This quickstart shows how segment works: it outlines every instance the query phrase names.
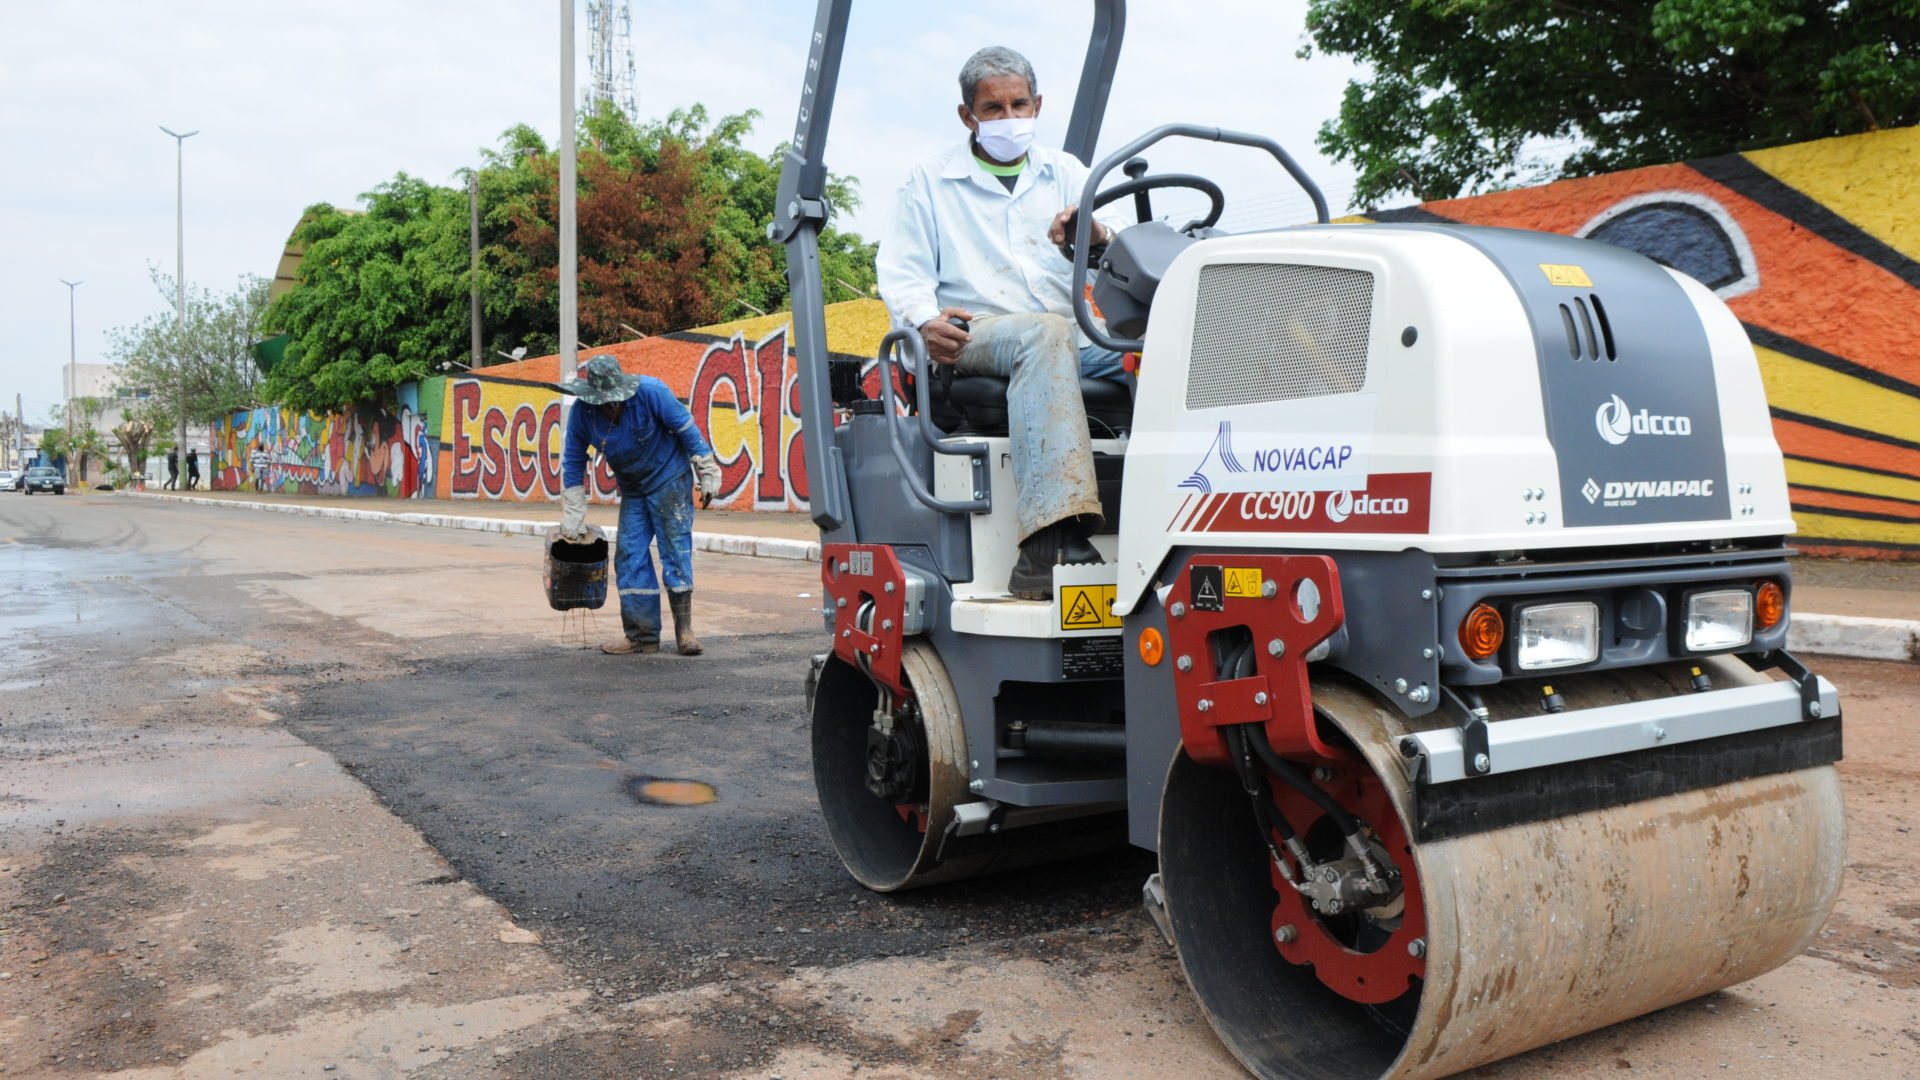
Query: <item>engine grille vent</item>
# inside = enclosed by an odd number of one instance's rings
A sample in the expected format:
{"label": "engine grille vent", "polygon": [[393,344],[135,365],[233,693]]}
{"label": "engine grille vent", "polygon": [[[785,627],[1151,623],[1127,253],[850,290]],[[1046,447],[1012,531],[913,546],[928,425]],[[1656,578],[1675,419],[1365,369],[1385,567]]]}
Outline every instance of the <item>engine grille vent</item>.
{"label": "engine grille vent", "polygon": [[1575,360],[1587,359],[1615,361],[1617,357],[1613,333],[1603,305],[1597,294],[1589,294],[1588,298],[1574,297],[1570,304],[1560,303],[1559,310],[1567,337],[1570,357]]}
{"label": "engine grille vent", "polygon": [[1298,399],[1356,392],[1366,383],[1373,277],[1368,271],[1293,264],[1218,264],[1201,268],[1196,319],[1186,404],[1191,409]]}

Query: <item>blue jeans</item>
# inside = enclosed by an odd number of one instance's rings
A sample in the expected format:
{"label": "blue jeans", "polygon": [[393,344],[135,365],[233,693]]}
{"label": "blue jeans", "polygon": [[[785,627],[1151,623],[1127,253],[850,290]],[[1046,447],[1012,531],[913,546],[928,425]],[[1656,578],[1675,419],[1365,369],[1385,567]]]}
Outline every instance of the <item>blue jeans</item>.
{"label": "blue jeans", "polygon": [[1093,527],[1102,520],[1084,405],[1079,388],[1080,377],[1123,380],[1120,354],[1093,346],[1075,348],[1075,324],[1067,317],[1045,312],[976,317],[969,327],[971,340],[954,363],[959,375],[993,375],[1009,379],[1008,416],[1016,490],[1019,539],[1023,541],[1047,526],[1074,515]]}
{"label": "blue jeans", "polygon": [[689,483],[674,482],[649,495],[622,493],[614,562],[623,629],[628,639],[638,643],[658,643],[661,629],[660,590],[650,549],[657,537],[662,574],[669,592],[684,593],[692,590],[692,547],[693,502]]}

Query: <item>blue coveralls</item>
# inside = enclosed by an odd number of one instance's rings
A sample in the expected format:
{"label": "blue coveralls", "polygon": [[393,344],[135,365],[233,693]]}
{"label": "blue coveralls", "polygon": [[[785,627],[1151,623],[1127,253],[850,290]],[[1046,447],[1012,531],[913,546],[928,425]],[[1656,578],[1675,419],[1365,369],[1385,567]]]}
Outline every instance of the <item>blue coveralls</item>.
{"label": "blue coveralls", "polygon": [[658,642],[661,628],[660,591],[648,546],[657,536],[662,572],[668,589],[675,594],[692,590],[691,539],[693,516],[691,458],[712,453],[687,410],[660,379],[641,375],[639,388],[624,404],[618,421],[608,423],[595,406],[578,401],[571,407],[563,456],[563,484],[568,488],[586,483],[586,450],[591,445],[607,460],[622,493],[619,526],[614,560],[623,627],[629,641]]}

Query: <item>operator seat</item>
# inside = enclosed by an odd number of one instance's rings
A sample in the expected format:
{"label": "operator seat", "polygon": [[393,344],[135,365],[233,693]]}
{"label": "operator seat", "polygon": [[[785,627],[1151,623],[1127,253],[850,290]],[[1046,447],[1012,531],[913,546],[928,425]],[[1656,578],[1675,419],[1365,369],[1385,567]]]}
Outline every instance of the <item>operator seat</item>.
{"label": "operator seat", "polygon": [[[941,366],[935,371],[930,389],[931,417],[936,427],[950,434],[991,436],[1008,434],[1008,378],[987,375],[955,376],[949,367]],[[1080,386],[1092,436],[1099,439],[1124,435],[1130,430],[1133,399],[1131,387],[1118,381],[1082,377]]]}

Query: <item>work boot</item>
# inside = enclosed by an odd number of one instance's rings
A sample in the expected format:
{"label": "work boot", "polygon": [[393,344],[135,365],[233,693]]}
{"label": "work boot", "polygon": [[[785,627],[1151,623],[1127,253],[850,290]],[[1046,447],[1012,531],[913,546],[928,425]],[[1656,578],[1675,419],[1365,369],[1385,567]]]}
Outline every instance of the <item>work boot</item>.
{"label": "work boot", "polygon": [[1077,518],[1066,518],[1036,532],[1020,544],[1020,554],[1009,580],[1008,591],[1016,598],[1028,600],[1050,600],[1053,594],[1052,568],[1057,565],[1103,563],[1104,559],[1088,539],[1085,528]]}
{"label": "work boot", "polygon": [[603,653],[611,655],[619,655],[641,653],[646,654],[657,653],[660,647],[657,635],[637,640],[624,636],[604,644],[600,648]]}
{"label": "work boot", "polygon": [[694,633],[691,606],[691,591],[668,594],[674,625],[675,639],[679,653],[684,656],[700,656],[704,650]]}

